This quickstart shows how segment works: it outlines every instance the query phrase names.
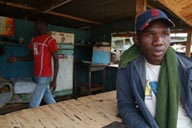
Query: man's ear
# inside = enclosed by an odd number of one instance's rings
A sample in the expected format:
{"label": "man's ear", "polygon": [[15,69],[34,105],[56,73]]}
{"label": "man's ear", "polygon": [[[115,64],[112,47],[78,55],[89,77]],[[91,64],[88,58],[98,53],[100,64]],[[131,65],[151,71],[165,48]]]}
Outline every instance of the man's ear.
{"label": "man's ear", "polygon": [[139,45],[138,36],[136,33],[133,37],[133,39],[134,43],[138,46]]}

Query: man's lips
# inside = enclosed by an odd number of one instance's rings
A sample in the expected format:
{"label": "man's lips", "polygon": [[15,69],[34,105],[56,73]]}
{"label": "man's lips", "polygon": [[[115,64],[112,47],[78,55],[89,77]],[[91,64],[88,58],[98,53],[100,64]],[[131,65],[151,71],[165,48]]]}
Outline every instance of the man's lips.
{"label": "man's lips", "polygon": [[154,56],[162,56],[163,54],[163,50],[153,50],[152,53]]}

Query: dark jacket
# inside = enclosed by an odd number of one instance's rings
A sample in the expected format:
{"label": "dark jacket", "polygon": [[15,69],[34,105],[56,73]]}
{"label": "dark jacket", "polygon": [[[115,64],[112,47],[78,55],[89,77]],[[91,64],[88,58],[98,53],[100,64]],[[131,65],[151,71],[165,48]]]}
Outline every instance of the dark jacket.
{"label": "dark jacket", "polygon": [[[120,68],[118,69],[117,80],[117,92],[118,110],[121,117],[126,127],[131,128],[159,128],[155,120],[150,113],[145,105],[144,99],[145,97],[145,88],[146,82],[145,63],[144,58],[145,57],[141,56],[129,63],[128,64],[126,68]],[[192,119],[192,60],[191,60],[185,56],[177,53],[177,59],[178,69],[180,81],[181,94],[180,98],[186,112],[191,119]],[[138,86],[133,86],[133,85],[137,85]]]}

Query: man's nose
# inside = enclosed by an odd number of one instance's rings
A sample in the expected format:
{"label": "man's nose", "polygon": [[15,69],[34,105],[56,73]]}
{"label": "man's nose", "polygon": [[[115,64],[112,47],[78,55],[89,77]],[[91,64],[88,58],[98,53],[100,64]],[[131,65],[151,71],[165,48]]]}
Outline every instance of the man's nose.
{"label": "man's nose", "polygon": [[153,41],[153,45],[163,45],[163,40],[161,35],[158,34],[154,36]]}

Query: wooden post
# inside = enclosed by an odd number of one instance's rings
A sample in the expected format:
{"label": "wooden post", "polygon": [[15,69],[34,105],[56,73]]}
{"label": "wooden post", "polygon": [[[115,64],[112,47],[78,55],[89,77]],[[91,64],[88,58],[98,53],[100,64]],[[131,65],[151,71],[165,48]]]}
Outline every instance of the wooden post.
{"label": "wooden post", "polygon": [[[137,16],[141,14],[142,12],[146,11],[147,4],[147,0],[136,0],[136,10],[135,23],[136,21]],[[135,32],[136,30],[136,25],[135,27]]]}
{"label": "wooden post", "polygon": [[136,0],[136,17],[142,13],[142,12],[146,11],[147,4],[147,0]]}
{"label": "wooden post", "polygon": [[189,57],[191,57],[191,51],[192,37],[192,30],[189,30],[188,32],[186,46],[186,51],[185,55]]}

